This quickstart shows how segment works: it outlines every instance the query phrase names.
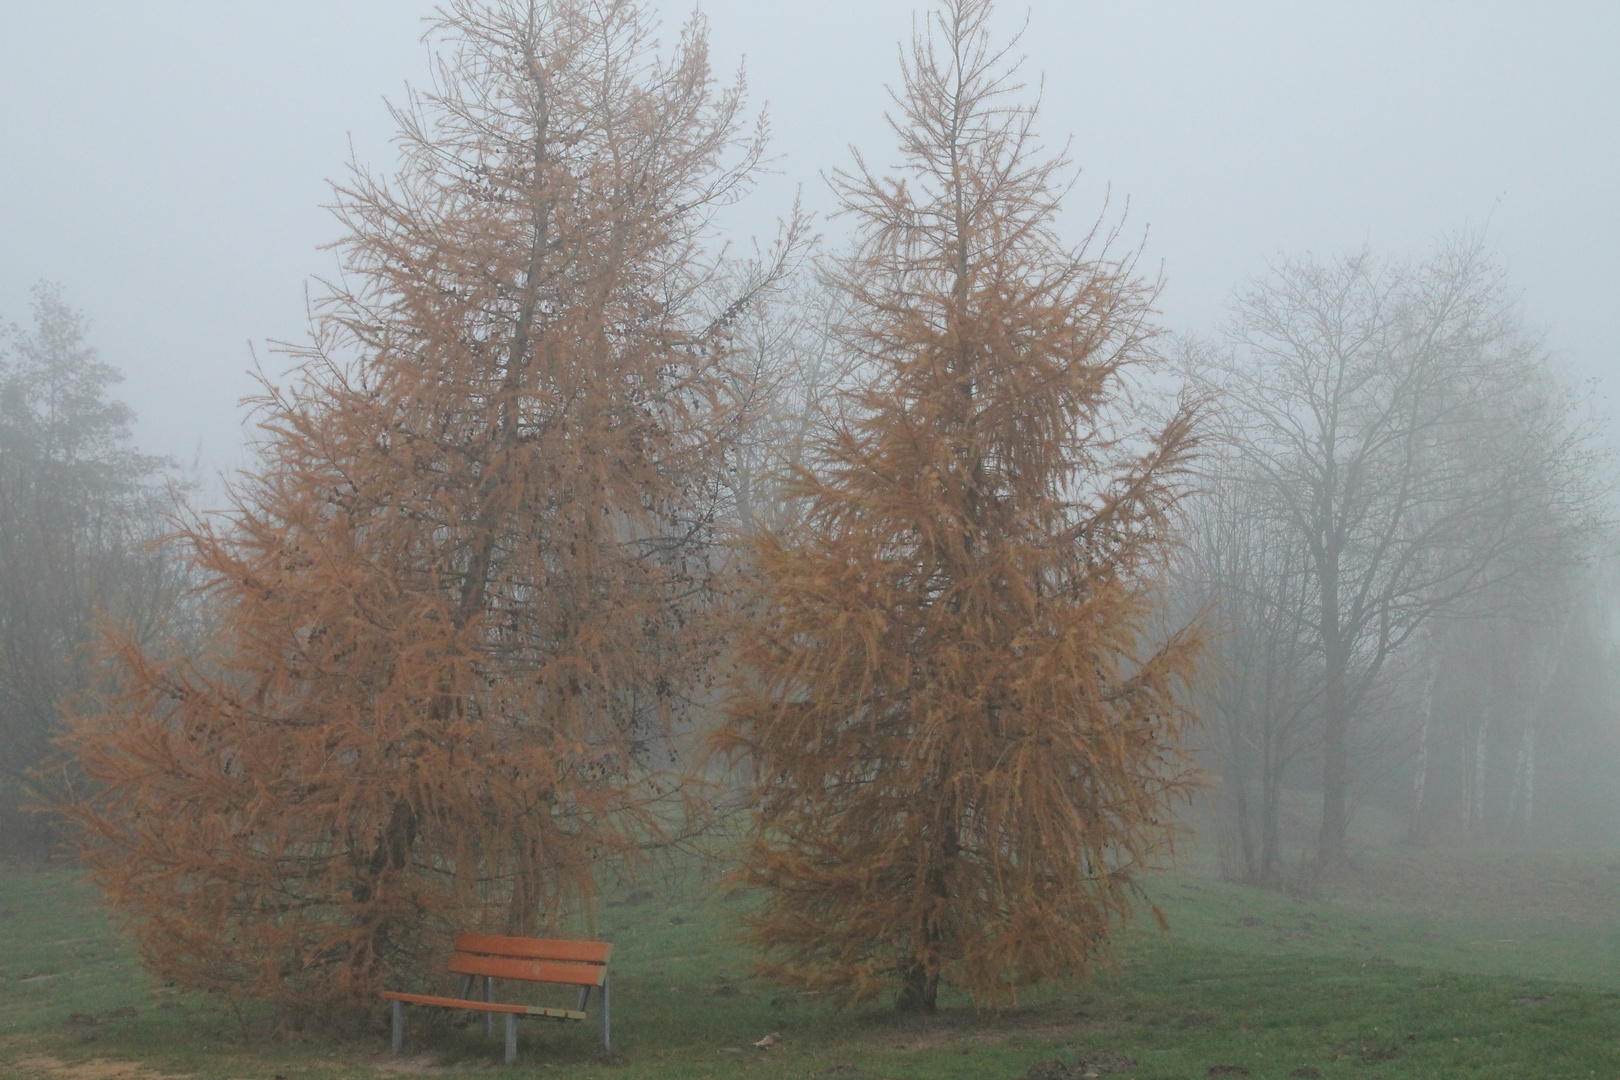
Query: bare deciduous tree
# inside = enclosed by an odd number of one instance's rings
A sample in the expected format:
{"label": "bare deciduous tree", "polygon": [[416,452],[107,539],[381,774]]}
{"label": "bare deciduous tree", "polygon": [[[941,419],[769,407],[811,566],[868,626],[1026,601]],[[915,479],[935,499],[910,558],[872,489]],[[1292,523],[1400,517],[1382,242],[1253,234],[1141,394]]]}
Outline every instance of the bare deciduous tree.
{"label": "bare deciduous tree", "polygon": [[1203,491],[1188,503],[1186,542],[1180,558],[1177,593],[1187,614],[1207,618],[1212,639],[1197,699],[1206,742],[1216,757],[1223,782],[1217,795],[1226,801],[1224,818],[1243,879],[1258,884],[1276,883],[1282,864],[1281,810],[1290,767],[1316,747],[1322,664],[1305,619],[1311,586],[1309,558],[1297,535],[1273,519],[1255,487],[1233,471],[1242,463],[1206,456]]}
{"label": "bare deciduous tree", "polygon": [[1224,401],[1224,441],[1273,519],[1307,555],[1311,589],[1305,615],[1322,668],[1320,698],[1323,805],[1317,859],[1326,866],[1343,857],[1354,768],[1352,737],[1357,718],[1389,662],[1430,620],[1503,581],[1569,561],[1598,521],[1597,500],[1591,477],[1592,434],[1555,390],[1544,352],[1518,323],[1503,273],[1477,238],[1446,241],[1417,265],[1383,264],[1364,252],[1329,263],[1306,257],[1281,264],[1239,299],[1224,350],[1204,354],[1192,365],[1196,378]]}

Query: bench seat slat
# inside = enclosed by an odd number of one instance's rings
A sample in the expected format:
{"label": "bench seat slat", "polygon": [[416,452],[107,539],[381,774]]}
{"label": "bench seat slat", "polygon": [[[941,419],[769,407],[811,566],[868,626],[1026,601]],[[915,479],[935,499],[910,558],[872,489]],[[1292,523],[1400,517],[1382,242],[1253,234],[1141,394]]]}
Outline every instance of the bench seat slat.
{"label": "bench seat slat", "polygon": [[583,963],[606,964],[610,958],[613,943],[515,937],[461,932],[455,939],[455,951],[459,952],[528,959]]}
{"label": "bench seat slat", "polygon": [[449,970],[456,974],[582,986],[601,986],[605,977],[606,967],[598,964],[572,963],[456,953],[450,957]]}
{"label": "bench seat slat", "polygon": [[574,1020],[584,1020],[588,1015],[583,1011],[539,1006],[490,1002],[388,991],[382,991],[382,998],[413,1004],[447,1007],[496,1013],[504,1013]]}

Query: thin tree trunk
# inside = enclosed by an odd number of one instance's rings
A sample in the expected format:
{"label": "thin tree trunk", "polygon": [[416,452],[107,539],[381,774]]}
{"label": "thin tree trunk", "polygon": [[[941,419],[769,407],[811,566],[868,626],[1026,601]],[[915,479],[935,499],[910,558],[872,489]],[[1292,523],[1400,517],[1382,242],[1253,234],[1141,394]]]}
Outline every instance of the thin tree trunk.
{"label": "thin tree trunk", "polygon": [[1349,662],[1348,649],[1341,639],[1337,553],[1330,550],[1321,561],[1320,632],[1325,664],[1323,704],[1323,810],[1318,846],[1318,866],[1328,868],[1343,862],[1348,821],[1348,731],[1350,716],[1347,682]]}
{"label": "thin tree trunk", "polygon": [[1515,762],[1508,811],[1509,817],[1508,830],[1519,824],[1522,839],[1528,840],[1531,817],[1530,801],[1533,791],[1534,727],[1527,725],[1522,732],[1518,753]]}
{"label": "thin tree trunk", "polygon": [[1536,728],[1533,724],[1525,730],[1525,749],[1526,761],[1524,791],[1523,836],[1526,843],[1533,841],[1535,793],[1536,733]]}
{"label": "thin tree trunk", "polygon": [[1431,637],[1426,651],[1424,689],[1421,708],[1420,734],[1415,766],[1412,807],[1408,831],[1408,838],[1416,841],[1422,834],[1422,812],[1425,798],[1433,711],[1436,673],[1433,641]]}
{"label": "thin tree trunk", "polygon": [[1231,722],[1228,752],[1228,785],[1230,789],[1232,810],[1237,830],[1238,847],[1242,860],[1243,881],[1256,881],[1259,870],[1256,860],[1249,805],[1249,773],[1246,741],[1239,727],[1241,717],[1229,715]]}
{"label": "thin tree trunk", "polygon": [[1344,857],[1348,817],[1348,760],[1347,735],[1349,723],[1349,710],[1345,692],[1343,657],[1330,656],[1323,701],[1323,811],[1318,848],[1318,863],[1325,868],[1341,863]]}
{"label": "thin tree trunk", "polygon": [[1261,849],[1258,871],[1258,882],[1267,883],[1274,880],[1279,856],[1279,834],[1278,821],[1283,768],[1278,762],[1277,741],[1268,721],[1268,729],[1263,742],[1261,809]]}
{"label": "thin tree trunk", "polygon": [[1280,811],[1281,779],[1280,771],[1273,782],[1269,784],[1263,800],[1262,847],[1260,862],[1261,881],[1270,883],[1276,879],[1280,861]]}
{"label": "thin tree trunk", "polygon": [[1237,821],[1239,846],[1243,862],[1244,881],[1257,882],[1260,872],[1257,862],[1251,826],[1246,776],[1233,784],[1234,813]]}

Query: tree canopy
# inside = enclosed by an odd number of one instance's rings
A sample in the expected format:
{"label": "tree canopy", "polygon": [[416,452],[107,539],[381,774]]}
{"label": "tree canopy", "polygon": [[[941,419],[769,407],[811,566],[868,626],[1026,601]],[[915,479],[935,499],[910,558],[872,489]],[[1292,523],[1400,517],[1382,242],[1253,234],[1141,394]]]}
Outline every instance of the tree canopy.
{"label": "tree canopy", "polygon": [[1183,403],[1162,427],[1145,426],[1128,402],[1132,376],[1152,364],[1151,289],[1099,234],[1074,247],[1057,235],[1067,158],[1042,150],[1005,50],[992,47],[985,0],[951,0],[914,37],[894,99],[900,166],[886,174],[857,162],[834,180],[859,242],[836,274],[848,308],[838,339],[859,375],[787,488],[799,511],[791,523],[747,543],[759,590],[721,745],[754,769],[758,816],[741,879],[767,893],[750,931],[775,977],[854,1001],[897,990],[901,1007],[933,1010],[942,982],[994,1003],[1037,980],[1083,974],[1103,951],[1110,926],[1129,917],[1134,875],[1168,835],[1168,806],[1185,785],[1175,745],[1186,716],[1177,694],[1199,647],[1195,632],[1155,633],[1158,592],[1194,435],[1195,408]]}
{"label": "tree canopy", "polygon": [[711,212],[746,190],[763,138],[743,123],[741,88],[716,89],[700,19],[660,54],[648,11],[634,2],[455,2],[440,14],[436,85],[396,109],[402,160],[391,180],[357,169],[335,192],[344,275],[324,293],[286,385],[267,385],[259,406],[260,464],[235,484],[229,513],[181,523],[221,625],[205,654],[169,659],[114,631],[106,648],[118,676],[98,707],[80,711],[71,743],[96,786],[75,807],[95,874],[157,971],[186,985],[303,1004],[356,1001],[422,967],[458,928],[529,934],[591,904],[597,860],[633,849],[658,827],[651,808],[665,790],[656,766],[712,646],[700,623],[712,574],[713,480],[727,415],[725,326],[760,280],[726,292],[705,243]]}

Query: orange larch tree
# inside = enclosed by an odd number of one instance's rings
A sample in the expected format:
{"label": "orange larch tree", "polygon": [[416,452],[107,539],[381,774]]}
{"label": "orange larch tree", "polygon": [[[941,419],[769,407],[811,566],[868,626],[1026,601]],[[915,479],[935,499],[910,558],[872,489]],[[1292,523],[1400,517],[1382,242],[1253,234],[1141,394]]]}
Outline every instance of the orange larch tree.
{"label": "orange larch tree", "polygon": [[791,526],[750,538],[759,622],[744,644],[721,748],[754,767],[759,816],[739,877],[767,894],[750,930],[773,976],[853,1001],[896,990],[901,1009],[933,1010],[942,982],[993,1005],[1038,980],[1082,974],[1101,955],[1111,928],[1129,916],[1137,869],[1168,837],[1167,805],[1188,783],[1177,752],[1181,685],[1196,660],[1196,633],[1154,634],[1173,517],[1194,442],[1194,408],[1180,405],[1167,423],[1149,424],[1132,411],[1128,379],[1151,361],[1150,288],[1101,245],[1065,246],[1056,234],[1066,156],[1043,154],[1033,134],[1034,106],[1017,103],[1012,64],[988,42],[988,0],[949,0],[912,43],[891,120],[903,157],[897,173],[877,176],[862,163],[835,178],[845,213],[858,223],[858,246],[840,270],[851,314],[839,334],[867,378],[828,425],[813,461],[791,481],[801,512]]}
{"label": "orange larch tree", "polygon": [[92,786],[69,811],[85,829],[84,856],[155,970],[186,985],[297,1004],[354,1002],[429,962],[455,928],[529,934],[589,905],[597,860],[631,850],[656,830],[660,756],[714,644],[700,628],[713,577],[714,482],[728,414],[726,325],[770,276],[720,273],[706,246],[712,212],[747,188],[764,132],[743,126],[741,88],[715,88],[700,20],[660,55],[649,14],[634,0],[456,0],[433,25],[442,46],[433,88],[396,110],[403,163],[391,181],[358,170],[337,192],[344,274],[321,301],[287,387],[268,387],[261,403],[261,466],[235,485],[229,514],[180,522],[221,623],[206,655],[166,659],[111,629],[106,646],[115,685],[76,716],[69,742]]}

